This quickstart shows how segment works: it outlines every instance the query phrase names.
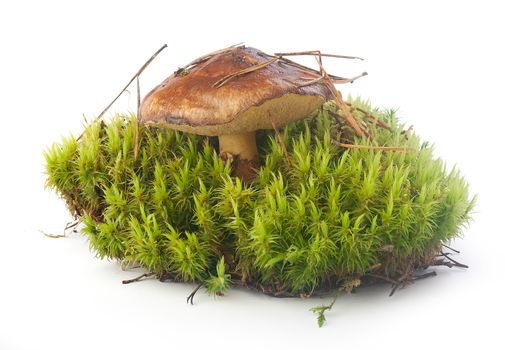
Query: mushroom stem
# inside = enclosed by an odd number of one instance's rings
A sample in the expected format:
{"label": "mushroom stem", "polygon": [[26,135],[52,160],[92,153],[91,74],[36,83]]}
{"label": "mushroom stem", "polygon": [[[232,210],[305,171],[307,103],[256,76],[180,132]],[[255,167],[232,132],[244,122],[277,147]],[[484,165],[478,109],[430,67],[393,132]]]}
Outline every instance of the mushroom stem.
{"label": "mushroom stem", "polygon": [[220,156],[225,160],[230,159],[232,160],[233,172],[234,175],[240,178],[245,182],[251,182],[256,176],[259,163],[258,153],[256,143],[256,136],[255,131],[252,132],[223,135],[219,135]]}

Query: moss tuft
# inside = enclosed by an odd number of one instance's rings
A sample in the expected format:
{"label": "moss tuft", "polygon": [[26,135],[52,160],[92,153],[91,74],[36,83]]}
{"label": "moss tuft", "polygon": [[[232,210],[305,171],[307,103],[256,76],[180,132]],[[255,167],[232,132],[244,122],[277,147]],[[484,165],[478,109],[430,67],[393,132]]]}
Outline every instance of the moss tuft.
{"label": "moss tuft", "polygon": [[[354,101],[356,118],[368,125],[372,139],[354,138],[346,127],[335,116],[338,111],[330,102],[308,118],[280,130],[289,155],[289,163],[273,130],[257,132],[261,164],[257,178],[251,185],[231,176],[232,164],[223,162],[216,151],[216,140],[160,128],[137,126],[135,115],[117,116],[107,123],[95,123],[85,129],[83,139],[67,138],[45,150],[47,186],[57,191],[66,202],[70,211],[85,223],[83,231],[96,255],[139,265],[161,277],[169,275],[178,280],[205,283],[210,293],[221,294],[233,283],[258,287],[270,294],[310,294],[317,290],[377,274],[392,279],[404,275],[406,270],[431,265],[441,246],[460,234],[475,201],[469,197],[468,186],[456,170],[447,173],[443,161],[434,158],[431,146],[421,142],[416,135],[404,132],[393,110],[373,110],[366,102]],[[343,148],[339,142],[370,146],[389,146],[411,148],[408,152]],[[140,134],[138,156],[134,157],[136,132]],[[391,126],[391,131],[379,126],[383,122]]]}

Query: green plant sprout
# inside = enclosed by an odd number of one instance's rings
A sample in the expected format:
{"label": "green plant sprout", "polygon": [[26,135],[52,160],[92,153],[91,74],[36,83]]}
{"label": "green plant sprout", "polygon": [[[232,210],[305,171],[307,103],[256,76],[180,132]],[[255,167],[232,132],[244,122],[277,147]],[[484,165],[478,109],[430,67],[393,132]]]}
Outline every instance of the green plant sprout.
{"label": "green plant sprout", "polygon": [[[128,266],[139,266],[158,279],[197,283],[205,287],[211,295],[222,295],[233,285],[246,286],[274,296],[310,296],[343,289],[349,291],[361,284],[390,282],[394,291],[425,275],[418,274],[426,267],[439,265],[464,267],[441,250],[458,235],[468,222],[476,199],[470,197],[468,185],[456,169],[448,170],[443,161],[434,157],[432,147],[400,123],[394,110],[373,109],[368,102],[357,99],[350,102],[355,119],[367,125],[371,138],[358,137],[337,117],[339,110],[333,102],[329,102],[306,119],[287,125],[278,136],[273,130],[258,132],[257,140],[261,165],[253,182],[245,183],[232,175],[232,160],[224,161],[219,157],[215,138],[193,135],[167,129],[138,125],[135,115],[117,115],[109,121],[94,122],[86,128],[82,138],[67,137],[45,150],[47,187],[56,191],[66,203],[72,215],[83,223],[82,229],[97,257],[116,260]],[[321,326],[325,320],[324,314],[333,304],[314,308]],[[138,142],[138,155],[134,156],[136,138]]]}

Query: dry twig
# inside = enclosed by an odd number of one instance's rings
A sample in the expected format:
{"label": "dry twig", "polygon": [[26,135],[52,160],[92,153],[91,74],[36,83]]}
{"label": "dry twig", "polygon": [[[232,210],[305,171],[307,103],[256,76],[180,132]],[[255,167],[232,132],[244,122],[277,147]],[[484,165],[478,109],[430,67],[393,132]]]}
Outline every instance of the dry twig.
{"label": "dry twig", "polygon": [[442,243],[441,245],[446,248],[454,252],[459,254],[460,252],[460,251],[453,248],[447,245]]}
{"label": "dry twig", "polygon": [[74,221],[72,221],[67,223],[63,231],[63,234],[49,234],[43,231],[44,230],[39,230],[39,232],[40,232],[47,237],[52,238],[64,238],[68,237],[67,231],[70,229],[74,229],[70,232],[74,232],[77,225],[81,223],[81,221],[82,220],[78,219]]}
{"label": "dry twig", "polygon": [[460,263],[449,256],[447,253],[441,252],[442,255],[447,259],[455,265],[453,266],[464,268],[468,268],[469,266],[465,264]]}
{"label": "dry twig", "polygon": [[345,103],[352,109],[350,110],[356,110],[362,113],[366,116],[374,121],[379,127],[392,131],[391,127],[384,122],[376,116],[369,112],[359,107],[353,106],[352,103],[348,102]]}
{"label": "dry twig", "polygon": [[[357,76],[350,78],[342,78],[338,80],[331,79],[332,84],[342,84],[351,83],[358,79],[367,75],[367,74],[368,73],[364,72],[363,73]],[[308,86],[319,82],[325,79],[324,75],[304,83],[296,85],[300,87]]]}
{"label": "dry twig", "polygon": [[145,273],[135,278],[127,280],[124,280],[123,279],[122,284],[127,284],[139,281],[145,278],[151,277],[152,276],[156,274],[155,272],[151,272],[149,273]]}
{"label": "dry twig", "polygon": [[190,294],[187,298],[187,303],[191,303],[191,305],[195,304],[193,303],[194,297],[198,291],[203,285],[203,283],[200,283]]}
{"label": "dry twig", "polygon": [[322,75],[327,81],[327,86],[332,94],[334,100],[341,111],[343,117],[347,122],[355,131],[359,136],[365,137],[369,137],[369,134],[359,126],[356,120],[353,116],[349,108],[343,100],[341,94],[334,86],[332,81],[328,75],[322,64],[322,61],[316,57],[316,60],[319,65]]}
{"label": "dry twig", "polygon": [[424,279],[429,277],[433,277],[437,276],[437,275],[436,271],[430,271],[432,272],[425,273],[421,275],[415,276],[412,277],[413,280],[417,280]]}
{"label": "dry twig", "polygon": [[338,58],[349,59],[355,59],[364,60],[364,59],[359,57],[353,56],[339,55],[322,53],[318,50],[314,50],[310,51],[293,52],[281,53],[274,53],[274,55],[279,56],[302,56],[307,55],[311,56],[328,57]]}
{"label": "dry twig", "polygon": [[[98,116],[94,121],[97,121],[101,119],[107,111],[117,100],[127,89],[135,79],[139,78],[138,77],[147,67],[167,46],[167,44],[164,44],[161,48],[156,51],[142,66],[121,91]],[[81,139],[84,134],[83,132],[77,139],[78,142]]]}

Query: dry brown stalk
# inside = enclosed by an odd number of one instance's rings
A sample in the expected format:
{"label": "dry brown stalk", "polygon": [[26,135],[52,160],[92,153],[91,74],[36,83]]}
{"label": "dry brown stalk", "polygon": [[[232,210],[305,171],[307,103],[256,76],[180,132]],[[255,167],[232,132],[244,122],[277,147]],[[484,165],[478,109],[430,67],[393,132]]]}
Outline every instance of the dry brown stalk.
{"label": "dry brown stalk", "polygon": [[332,93],[335,102],[342,113],[343,117],[347,122],[355,131],[359,136],[364,137],[370,137],[367,131],[360,127],[356,120],[353,116],[350,109],[345,102],[344,102],[340,92],[334,86],[332,81],[328,75],[322,64],[321,60],[316,57],[316,60],[318,63],[323,76],[327,81],[327,85]]}
{"label": "dry brown stalk", "polygon": [[460,263],[449,256],[447,253],[441,252],[441,254],[451,262],[455,265],[453,266],[464,268],[468,268],[468,265]]}
{"label": "dry brown stalk", "polygon": [[[306,73],[310,73],[314,74],[314,77],[318,77],[321,76],[320,72],[314,69],[305,66],[293,61],[281,56],[278,56],[281,63],[287,64],[300,69],[301,70]],[[329,74],[328,75],[332,81],[339,81],[344,79],[346,79],[341,77]],[[267,56],[270,57],[278,57],[276,56]]]}
{"label": "dry brown stalk", "polygon": [[411,264],[408,264],[406,268],[404,273],[398,279],[396,284],[394,284],[389,296],[392,297],[398,288],[404,289],[410,281],[411,276],[412,278],[413,269]]}
{"label": "dry brown stalk", "polygon": [[381,120],[376,116],[369,112],[359,107],[353,106],[352,103],[348,102],[345,103],[352,109],[350,110],[356,110],[362,113],[366,116],[374,121],[379,127],[392,131],[391,127]]}
{"label": "dry brown stalk", "polygon": [[460,251],[453,248],[447,245],[442,243],[441,245],[446,248],[454,252],[459,254],[460,252]]}
{"label": "dry brown stalk", "polygon": [[190,294],[187,298],[187,303],[191,303],[192,306],[194,303],[194,297],[199,289],[205,284],[203,283],[201,283],[197,285],[197,286]]}
{"label": "dry brown stalk", "polygon": [[68,236],[65,234],[51,234],[47,233],[42,230],[37,230],[41,233],[47,237],[52,238],[65,238]]}
{"label": "dry brown stalk", "polygon": [[149,273],[145,273],[135,278],[127,280],[123,280],[122,283],[123,284],[127,284],[139,281],[152,276],[156,275],[156,273],[155,272],[151,272]]}
{"label": "dry brown stalk", "polygon": [[274,53],[274,55],[279,56],[299,56],[308,55],[312,56],[340,58],[347,59],[355,59],[364,60],[364,59],[359,57],[353,56],[340,55],[332,54],[321,53],[319,50],[314,50],[310,51],[291,52],[283,53]]}
{"label": "dry brown stalk", "polygon": [[39,233],[40,232],[47,237],[52,238],[64,238],[68,237],[69,233],[68,235],[67,233],[69,229],[73,229],[73,230],[69,232],[76,232],[76,226],[81,223],[81,220],[79,219],[72,222],[68,222],[65,227],[63,231],[63,234],[51,234],[47,233],[42,230],[39,230]]}
{"label": "dry brown stalk", "polygon": [[[167,44],[165,44],[155,52],[142,66],[135,74],[121,91],[98,116],[93,122],[100,120],[108,110],[117,100],[127,89],[135,79],[139,78],[138,77],[147,67],[167,46]],[[82,137],[84,133],[82,133],[77,139],[78,142]]]}
{"label": "dry brown stalk", "polygon": [[[365,72],[357,76],[350,78],[342,78],[338,80],[331,79],[332,83],[335,84],[342,84],[351,83],[360,78],[367,75],[367,73]],[[325,79],[325,77],[323,76],[319,76],[321,77],[316,78],[305,83],[299,84],[298,87],[302,87],[317,83],[318,82]]]}
{"label": "dry brown stalk", "polygon": [[355,76],[351,78],[343,78],[339,80],[331,80],[333,84],[343,84],[352,83],[356,80],[360,78],[368,75],[368,73],[366,72],[364,72],[359,75]]}

